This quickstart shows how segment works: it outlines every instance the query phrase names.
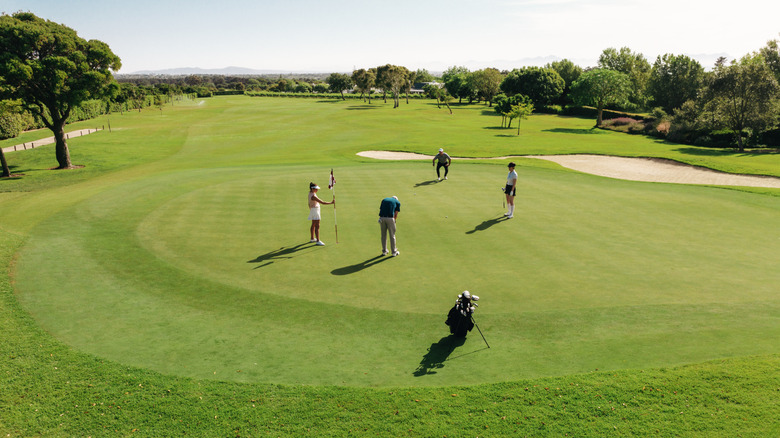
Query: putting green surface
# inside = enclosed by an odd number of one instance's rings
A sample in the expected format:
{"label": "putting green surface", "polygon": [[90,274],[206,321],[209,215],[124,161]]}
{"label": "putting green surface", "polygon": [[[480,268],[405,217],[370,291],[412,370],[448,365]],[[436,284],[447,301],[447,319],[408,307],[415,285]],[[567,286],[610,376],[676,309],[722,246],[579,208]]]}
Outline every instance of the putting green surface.
{"label": "putting green surface", "polygon": [[[44,328],[68,344],[100,357],[176,375],[235,381],[325,385],[380,386],[463,385],[602,370],[667,366],[724,357],[774,353],[779,339],[776,256],[780,251],[775,219],[780,216],[780,198],[714,188],[619,181],[567,171],[536,160],[518,160],[520,179],[515,218],[504,220],[501,188],[506,174],[505,163],[455,163],[448,181],[436,182],[430,162],[376,162],[355,156],[377,127],[333,130],[322,113],[321,128],[301,133],[281,119],[292,114],[263,107],[259,100],[246,100],[191,128],[181,153],[149,167],[142,176],[117,177],[38,223],[17,260],[15,278],[19,299]],[[463,344],[450,343],[444,320],[457,295],[465,288],[482,297],[475,318],[491,349],[474,329]],[[323,205],[322,234],[326,247],[310,245],[305,197],[310,180],[326,186],[331,167],[336,174],[337,209]],[[397,194],[403,206],[398,221],[399,258],[381,257],[377,216],[380,199]],[[260,132],[245,130],[233,133],[229,142],[217,135],[234,120],[274,127]],[[319,135],[323,151],[308,148]],[[329,104],[326,113],[350,111]],[[332,194],[323,188],[320,196],[328,201]],[[434,119],[443,113],[426,109]]]}

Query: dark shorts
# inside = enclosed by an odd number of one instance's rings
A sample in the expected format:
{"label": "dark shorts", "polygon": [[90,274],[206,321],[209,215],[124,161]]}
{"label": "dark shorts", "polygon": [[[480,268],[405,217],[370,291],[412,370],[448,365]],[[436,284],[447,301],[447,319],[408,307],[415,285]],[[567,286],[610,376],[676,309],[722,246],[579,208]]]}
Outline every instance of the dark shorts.
{"label": "dark shorts", "polygon": [[516,196],[516,187],[515,185],[514,189],[512,185],[506,185],[504,191],[505,194],[508,195],[512,196]]}

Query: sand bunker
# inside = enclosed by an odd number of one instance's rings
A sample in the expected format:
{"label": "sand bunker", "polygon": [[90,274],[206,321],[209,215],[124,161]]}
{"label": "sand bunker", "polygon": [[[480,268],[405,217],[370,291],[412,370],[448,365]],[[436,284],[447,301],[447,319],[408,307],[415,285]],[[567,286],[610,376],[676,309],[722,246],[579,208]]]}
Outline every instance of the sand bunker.
{"label": "sand bunker", "polygon": [[[622,157],[580,154],[574,155],[526,156],[522,157],[548,160],[555,162],[564,167],[583,172],[606,177],[635,181],[711,185],[780,188],[780,178],[765,176],[758,176],[731,174],[684,164],[668,160],[652,158],[628,158]],[[356,154],[363,157],[391,160],[433,160],[433,155],[399,152],[377,151],[365,151]],[[512,157],[493,157],[490,159],[507,159]],[[473,158],[457,158],[454,160],[475,159]]]}

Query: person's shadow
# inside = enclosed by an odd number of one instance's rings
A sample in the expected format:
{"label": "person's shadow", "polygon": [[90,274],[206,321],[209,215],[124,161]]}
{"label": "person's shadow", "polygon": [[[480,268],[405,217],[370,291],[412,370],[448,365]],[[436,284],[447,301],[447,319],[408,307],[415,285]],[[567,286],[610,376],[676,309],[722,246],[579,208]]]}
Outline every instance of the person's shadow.
{"label": "person's shadow", "polygon": [[428,181],[423,181],[416,184],[415,184],[414,188],[418,187],[425,186],[438,183],[440,181],[436,180],[426,180]]}
{"label": "person's shadow", "polygon": [[365,261],[360,263],[339,268],[332,270],[330,274],[337,275],[346,275],[355,273],[372,266],[390,259],[390,256],[384,256],[380,255],[369,259]]}
{"label": "person's shadow", "polygon": [[255,267],[254,269],[260,268],[272,264],[274,261],[284,259],[290,259],[294,253],[302,250],[311,247],[312,243],[303,243],[290,247],[282,247],[278,249],[259,256],[252,260],[247,261],[247,263],[261,263],[266,262],[266,263]]}
{"label": "person's shadow", "polygon": [[463,346],[467,338],[449,335],[432,344],[422,359],[418,367],[412,375],[419,377],[431,374],[437,374],[436,370],[444,367],[444,363],[457,347]]}
{"label": "person's shadow", "polygon": [[508,219],[505,215],[500,217],[483,221],[481,224],[476,225],[474,229],[466,232],[466,234],[472,234],[478,231],[483,231],[501,222],[508,220]]}

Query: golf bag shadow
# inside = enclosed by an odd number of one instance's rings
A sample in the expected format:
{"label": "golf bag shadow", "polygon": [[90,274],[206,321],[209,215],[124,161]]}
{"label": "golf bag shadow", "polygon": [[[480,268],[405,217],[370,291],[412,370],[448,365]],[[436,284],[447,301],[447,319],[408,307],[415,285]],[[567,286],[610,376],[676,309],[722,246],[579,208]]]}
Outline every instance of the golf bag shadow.
{"label": "golf bag shadow", "polygon": [[450,310],[445,324],[449,326],[451,334],[457,337],[466,337],[467,333],[473,329],[474,325],[471,315],[473,314],[473,308],[470,303],[459,300]]}

